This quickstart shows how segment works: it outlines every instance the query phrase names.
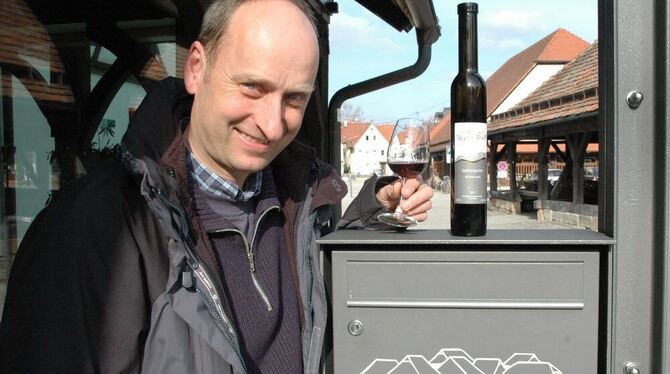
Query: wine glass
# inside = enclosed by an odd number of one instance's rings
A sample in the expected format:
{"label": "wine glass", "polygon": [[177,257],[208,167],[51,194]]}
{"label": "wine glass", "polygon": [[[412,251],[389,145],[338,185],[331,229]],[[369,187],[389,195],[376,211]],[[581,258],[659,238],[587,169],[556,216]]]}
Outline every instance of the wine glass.
{"label": "wine glass", "polygon": [[[402,118],[396,122],[388,149],[387,154],[387,162],[391,170],[395,173],[400,176],[403,188],[407,178],[412,178],[423,172],[426,168],[430,159],[429,144],[429,131],[428,127],[424,122],[417,119],[409,118]],[[405,214],[400,206],[403,199],[401,194],[400,200],[395,212],[383,213],[378,216],[378,220],[388,225],[399,227],[409,227],[417,224],[416,219]]]}

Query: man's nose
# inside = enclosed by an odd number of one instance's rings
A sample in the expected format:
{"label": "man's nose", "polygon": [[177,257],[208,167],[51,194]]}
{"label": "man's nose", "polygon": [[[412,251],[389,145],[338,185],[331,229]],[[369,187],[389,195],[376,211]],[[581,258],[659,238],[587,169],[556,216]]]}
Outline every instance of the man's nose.
{"label": "man's nose", "polygon": [[270,96],[267,96],[261,104],[259,110],[260,114],[257,122],[259,126],[268,140],[273,141],[281,139],[285,134],[287,130],[283,118],[284,112],[283,114],[284,109],[282,99]]}

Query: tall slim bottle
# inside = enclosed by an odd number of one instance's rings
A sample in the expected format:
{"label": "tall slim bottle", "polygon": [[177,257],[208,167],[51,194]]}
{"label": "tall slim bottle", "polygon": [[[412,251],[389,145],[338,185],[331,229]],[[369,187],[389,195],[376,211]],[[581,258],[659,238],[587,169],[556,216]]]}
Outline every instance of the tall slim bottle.
{"label": "tall slim bottle", "polygon": [[457,6],[459,18],[459,56],[459,71],[451,85],[451,158],[450,170],[452,178],[451,189],[451,234],[459,236],[480,236],[486,234],[487,192],[487,139],[486,116],[486,93],[485,82],[478,72],[477,41],[477,21],[478,5],[474,3],[462,3]]}

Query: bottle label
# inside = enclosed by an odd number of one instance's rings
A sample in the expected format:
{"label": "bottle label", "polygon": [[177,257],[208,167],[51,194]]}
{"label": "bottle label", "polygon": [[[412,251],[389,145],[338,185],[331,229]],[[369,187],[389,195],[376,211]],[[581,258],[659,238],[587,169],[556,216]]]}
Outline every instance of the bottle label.
{"label": "bottle label", "polygon": [[486,123],[478,122],[458,122],[454,124],[453,148],[454,156],[454,200],[456,204],[487,204],[487,127]]}

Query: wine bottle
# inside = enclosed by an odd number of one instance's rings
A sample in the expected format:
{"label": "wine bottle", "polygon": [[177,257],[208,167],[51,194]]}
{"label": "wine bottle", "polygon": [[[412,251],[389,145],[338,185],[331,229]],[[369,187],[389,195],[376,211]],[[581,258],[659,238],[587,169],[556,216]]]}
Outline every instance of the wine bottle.
{"label": "wine bottle", "polygon": [[459,236],[480,236],[486,234],[487,204],[487,138],[486,115],[486,93],[485,82],[478,72],[477,39],[477,21],[478,5],[474,3],[460,3],[458,7],[459,72],[452,82],[451,91],[451,156],[450,171],[452,176],[451,193],[451,234]]}

